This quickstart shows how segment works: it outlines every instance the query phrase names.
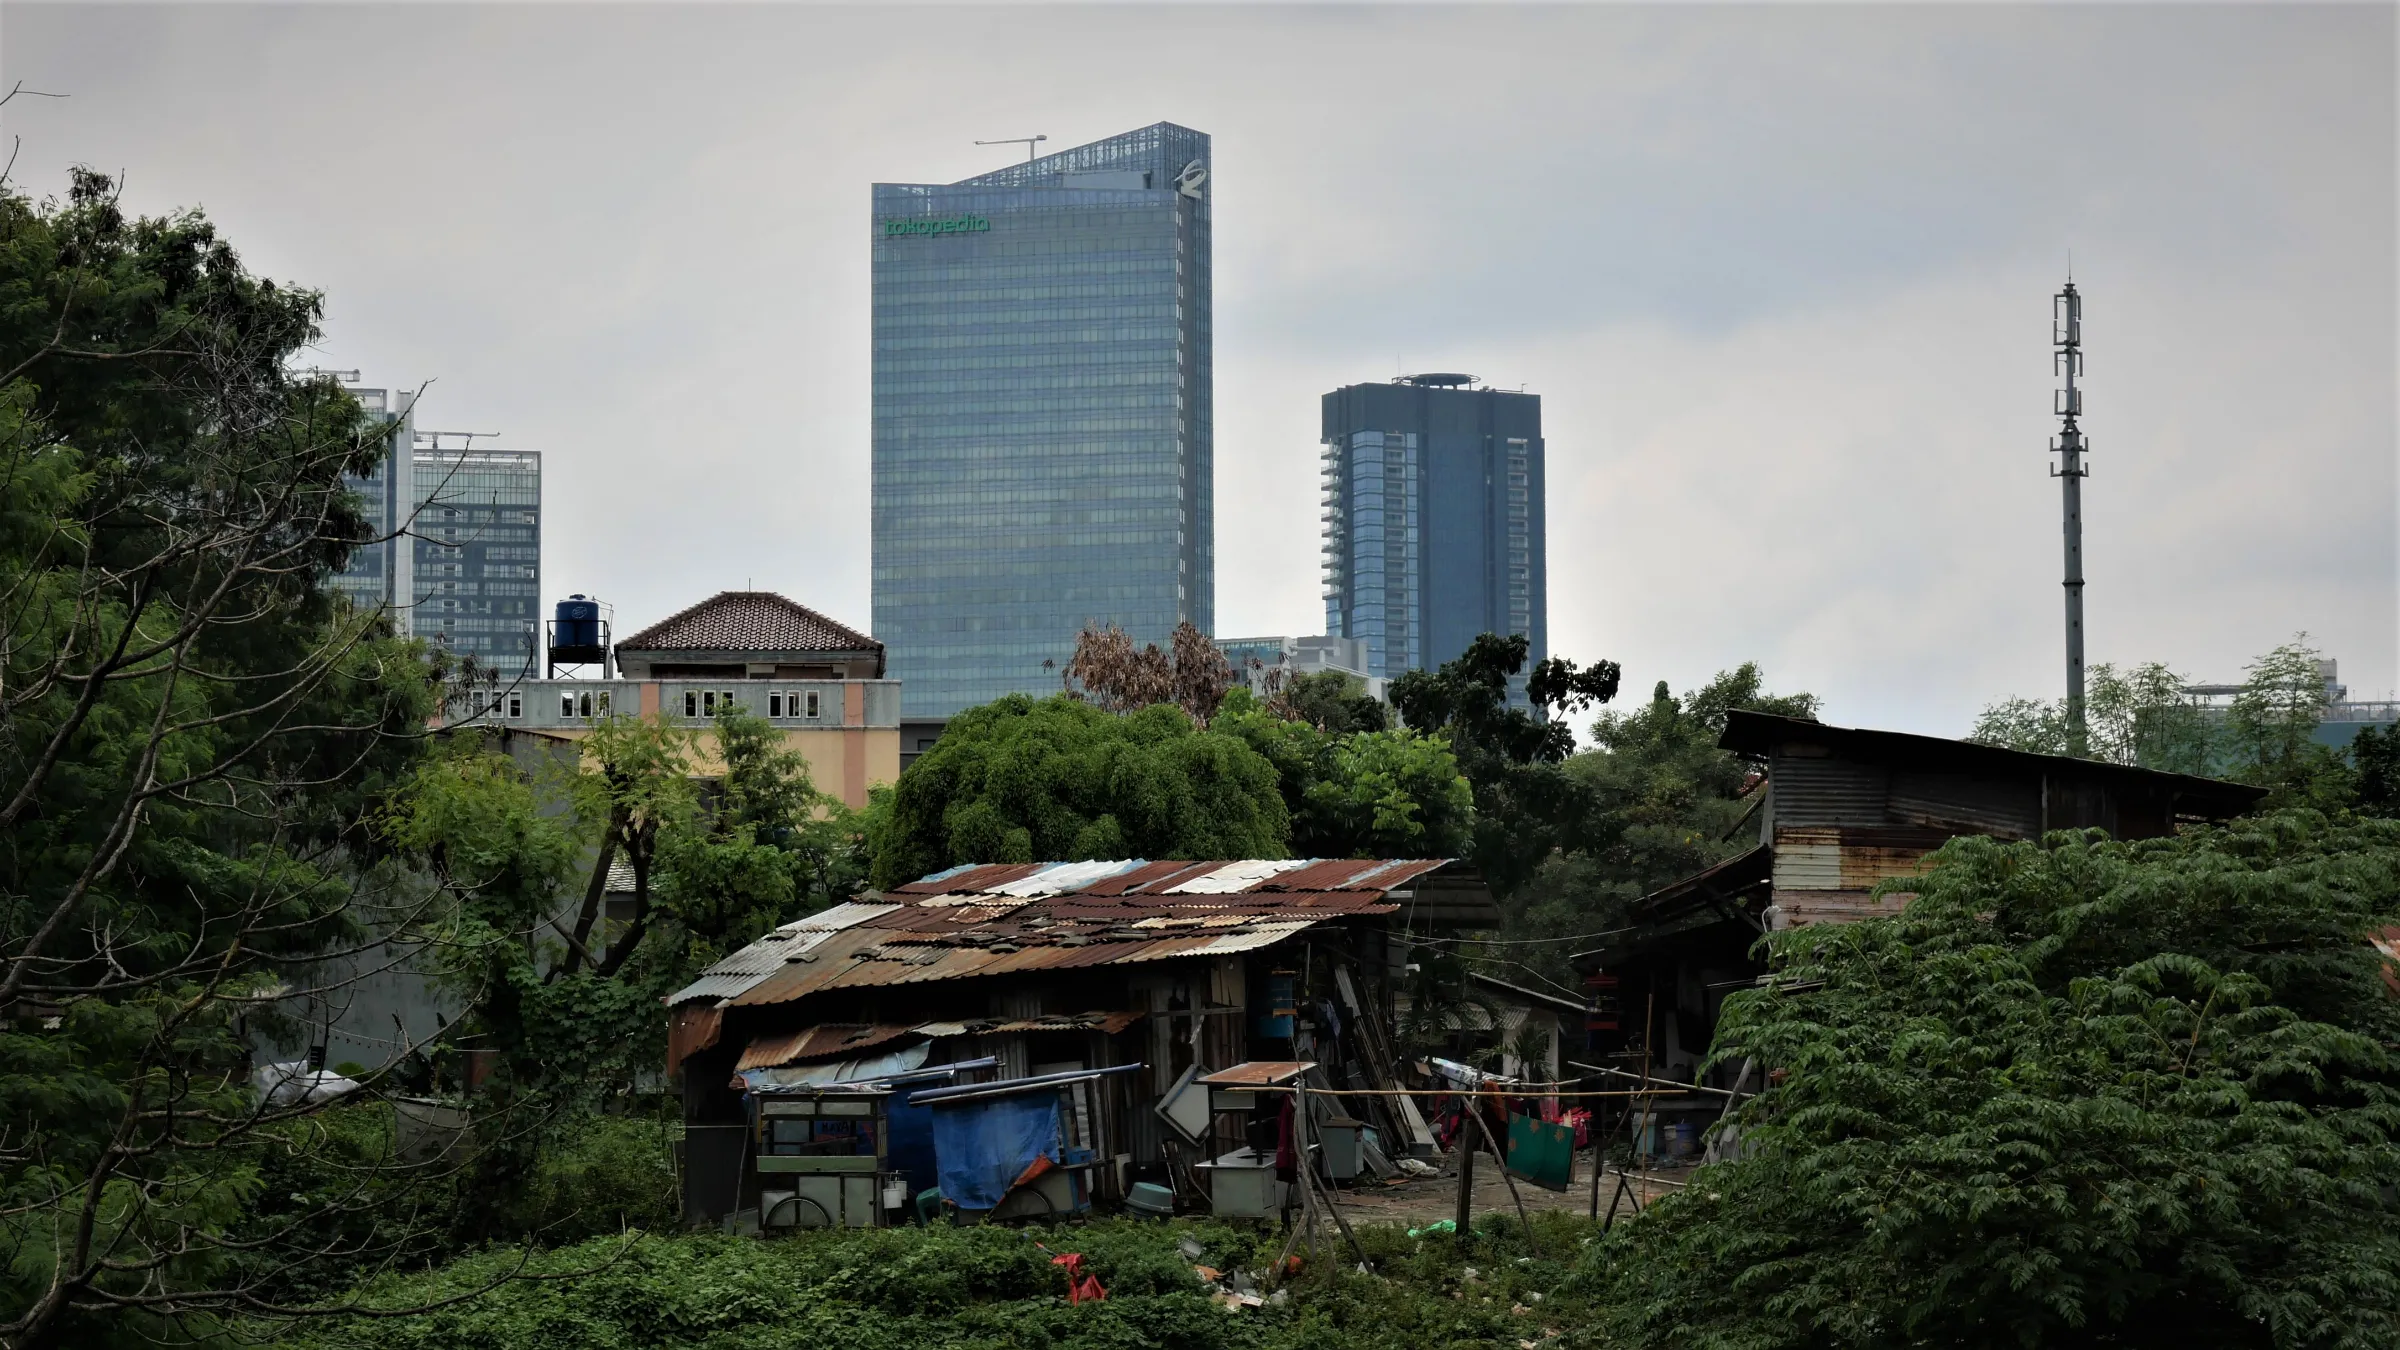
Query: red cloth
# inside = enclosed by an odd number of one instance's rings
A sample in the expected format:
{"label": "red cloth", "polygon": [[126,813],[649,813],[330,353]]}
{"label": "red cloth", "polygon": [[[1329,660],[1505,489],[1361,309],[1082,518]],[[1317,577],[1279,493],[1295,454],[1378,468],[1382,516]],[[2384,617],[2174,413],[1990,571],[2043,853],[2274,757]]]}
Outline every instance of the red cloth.
{"label": "red cloth", "polygon": [[1275,1172],[1278,1179],[1288,1184],[1296,1182],[1298,1162],[1294,1123],[1294,1103],[1292,1094],[1285,1094],[1277,1122],[1277,1145],[1275,1159]]}
{"label": "red cloth", "polygon": [[1083,1255],[1075,1253],[1053,1256],[1051,1263],[1065,1269],[1069,1284],[1068,1295],[1071,1304],[1105,1300],[1108,1295],[1096,1276],[1083,1270]]}

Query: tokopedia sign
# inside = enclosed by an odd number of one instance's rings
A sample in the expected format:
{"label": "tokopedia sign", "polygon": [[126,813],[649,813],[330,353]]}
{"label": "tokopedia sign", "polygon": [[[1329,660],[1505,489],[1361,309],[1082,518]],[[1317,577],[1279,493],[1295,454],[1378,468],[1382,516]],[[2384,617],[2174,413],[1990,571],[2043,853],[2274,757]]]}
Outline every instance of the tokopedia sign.
{"label": "tokopedia sign", "polygon": [[882,232],[886,238],[910,235],[939,235],[990,231],[991,224],[988,218],[971,215],[943,218],[923,217],[887,218],[882,223]]}

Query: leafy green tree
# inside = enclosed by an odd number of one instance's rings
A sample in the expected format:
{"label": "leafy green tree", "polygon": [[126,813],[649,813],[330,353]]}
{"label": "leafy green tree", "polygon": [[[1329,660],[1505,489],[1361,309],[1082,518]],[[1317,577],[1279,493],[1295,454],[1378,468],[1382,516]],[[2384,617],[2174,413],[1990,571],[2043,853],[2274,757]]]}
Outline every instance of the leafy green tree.
{"label": "leafy green tree", "polygon": [[2368,726],[2360,729],[2351,747],[2357,774],[2359,809],[2365,813],[2383,816],[2400,816],[2400,724],[2387,724],[2381,727]]}
{"label": "leafy green tree", "polygon": [[[2188,691],[2189,680],[2156,662],[2121,671],[2105,663],[2091,669],[2087,692],[2087,754],[2093,758],[2159,770],[2226,778],[2270,789],[2265,809],[2296,805],[2335,810],[2353,801],[2359,785],[2343,753],[2314,739],[2330,698],[2321,656],[2303,633],[2252,662],[2229,706],[2213,706]],[[2061,755],[2070,753],[2064,703],[2014,697],[1985,708],[1968,739],[2018,750]]]}
{"label": "leafy green tree", "polygon": [[1261,703],[1239,688],[1228,697],[1212,728],[1241,738],[1273,766],[1291,823],[1291,852],[1301,857],[1451,857],[1465,850],[1471,842],[1474,804],[1471,790],[1445,740],[1402,729],[1335,733],[1311,722],[1277,715],[1278,704]]}
{"label": "leafy green tree", "polygon": [[2322,813],[2295,811],[2128,844],[2090,833],[2015,844],[1966,837],[1945,846],[1900,917],[1804,928],[1771,938],[1772,983],[1729,1000],[1714,1056],[1773,1065],[1768,1089],[1741,1111],[1742,1151],[1595,1248],[1585,1271],[1614,1309],[1611,1344],[1670,1346],[2391,1345],[2400,1318],[2400,1059],[2400,1005],[2369,933],[2400,918],[2400,821],[2331,824]]}
{"label": "leafy green tree", "polygon": [[2258,658],[2247,670],[2245,682],[2226,713],[2224,735],[2240,780],[2271,789],[2265,806],[2306,805],[2329,810],[2349,803],[2356,795],[2356,782],[2341,752],[2314,739],[2331,696],[2322,666],[2322,653],[2309,645],[2304,634]]}
{"label": "leafy green tree", "polygon": [[1591,729],[1595,749],[1572,756],[1564,766],[1592,802],[1592,822],[1575,845],[1542,863],[1536,877],[1503,905],[1511,949],[1484,958],[1514,967],[1515,975],[1495,964],[1490,973],[1565,988],[1572,984],[1566,955],[1621,922],[1626,907],[1640,896],[1756,846],[1757,767],[1718,747],[1729,710],[1742,709],[1813,718],[1819,703],[1811,694],[1767,694],[1759,666],[1747,662],[1679,698],[1659,681],[1647,706],[1599,715]]}
{"label": "leafy green tree", "polygon": [[[1602,660],[1582,669],[1562,658],[1548,658],[1526,671],[1530,645],[1525,637],[1483,634],[1463,654],[1434,671],[1411,671],[1392,682],[1390,700],[1409,729],[1446,739],[1470,785],[1476,810],[1472,857],[1498,893],[1511,894],[1554,852],[1570,845],[1589,826],[1593,803],[1589,792],[1562,768],[1575,743],[1563,717],[1614,697],[1621,677],[1617,663]],[[1511,705],[1512,683],[1522,676],[1524,706]]]}
{"label": "leafy green tree", "polygon": [[109,179],[78,170],[64,200],[37,203],[0,184],[0,840],[0,1317],[0,1345],[115,1344],[201,1335],[227,1311],[272,1306],[293,1264],[342,1256],[318,1219],[389,1200],[390,1158],[368,1158],[325,1194],[264,1192],[269,1157],[326,1157],[313,1103],[254,1094],[247,1076],[252,1043],[292,1001],[340,998],[361,961],[417,918],[354,885],[353,865],[376,847],[362,823],[414,760],[435,693],[434,671],[378,619],[349,612],[323,585],[367,531],[343,478],[376,462],[381,436],[336,384],[291,373],[318,334],[320,297],[255,276],[202,216],[128,217]]}
{"label": "leafy green tree", "polygon": [[[470,1237],[504,1236],[537,1177],[544,1149],[571,1142],[587,1114],[610,1106],[664,1050],[658,999],[709,963],[794,917],[851,896],[863,881],[862,838],[853,816],[814,788],[805,763],[764,720],[736,709],[715,718],[713,757],[696,733],[665,717],[602,717],[566,760],[528,766],[471,732],[422,769],[385,818],[386,837],[406,857],[419,862],[448,901],[449,926],[437,936],[446,979],[470,1012],[460,1033],[465,1043],[495,1052],[477,1177],[458,1222]],[[604,912],[610,875],[620,859],[631,881],[630,913],[614,921]]]}
{"label": "leafy green tree", "polygon": [[1340,670],[1326,670],[1296,676],[1272,691],[1266,702],[1280,716],[1312,725],[1319,730],[1334,734],[1384,731],[1391,722],[1386,704],[1368,694],[1360,678]]}
{"label": "leafy green tree", "polygon": [[1292,824],[1272,765],[1238,735],[1197,727],[1181,709],[1161,703],[1119,716],[1063,695],[1041,700],[1014,694],[954,717],[935,746],[916,761],[879,805],[870,826],[875,885],[888,888],[958,864],[1120,858],[1278,858],[1287,856]]}
{"label": "leafy green tree", "polygon": [[[2198,697],[2184,692],[2189,681],[2159,662],[2122,669],[2103,662],[2089,669],[2086,696],[2087,749],[2089,757],[2166,771],[2205,775],[2216,773],[2223,755],[2221,721]],[[2015,698],[1991,706],[1982,713],[1968,739],[2036,753],[2063,755],[2070,754],[2064,703]]]}
{"label": "leafy green tree", "polygon": [[[621,1086],[660,1049],[655,999],[708,964],[786,921],[855,894],[864,881],[863,838],[855,816],[813,786],[806,762],[765,720],[736,708],[715,717],[711,742],[664,716],[600,718],[564,760],[524,764],[473,731],[423,767],[385,819],[386,837],[451,896],[452,928],[441,936],[449,979],[474,1011],[474,1028],[500,1056],[504,1081],[533,1090],[591,1093]],[[617,874],[629,879],[628,914],[614,921],[604,912],[610,879]]]}

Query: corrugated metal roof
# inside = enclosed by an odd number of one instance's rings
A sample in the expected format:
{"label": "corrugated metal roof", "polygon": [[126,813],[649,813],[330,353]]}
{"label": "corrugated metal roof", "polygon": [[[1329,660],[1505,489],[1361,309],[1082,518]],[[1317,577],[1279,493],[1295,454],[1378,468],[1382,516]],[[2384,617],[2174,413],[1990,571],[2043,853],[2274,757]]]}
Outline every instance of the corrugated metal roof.
{"label": "corrugated metal roof", "polygon": [[907,1025],[873,1024],[825,1024],[782,1035],[766,1035],[753,1038],[736,1063],[735,1071],[782,1066],[809,1059],[844,1058],[912,1033],[913,1028]]}
{"label": "corrugated metal roof", "polygon": [[1196,1081],[1205,1085],[1234,1087],[1279,1085],[1297,1079],[1308,1070],[1317,1067],[1317,1061],[1246,1061],[1224,1070],[1199,1077]]}
{"label": "corrugated metal roof", "polygon": [[983,864],[945,870],[897,888],[897,893],[920,894],[945,893],[972,893],[1031,875],[1049,864]]}
{"label": "corrugated metal roof", "polygon": [[1117,877],[1106,879],[1086,888],[1085,894],[1095,896],[1118,896],[1146,890],[1182,877],[1213,868],[1217,864],[1183,861],[1160,861],[1145,864]]}
{"label": "corrugated metal roof", "polygon": [[1130,871],[1143,865],[1144,860],[1107,861],[1103,860],[1053,864],[1023,878],[984,888],[989,893],[1028,898],[1078,891],[1093,882]]}
{"label": "corrugated metal roof", "polygon": [[1224,865],[1206,874],[1166,888],[1170,894],[1233,894],[1243,892],[1281,873],[1308,866],[1310,860],[1247,860]]}
{"label": "corrugated metal roof", "polygon": [[786,1033],[754,1036],[736,1063],[735,1072],[778,1067],[809,1061],[848,1058],[907,1036],[938,1038],[966,1035],[1095,1031],[1113,1036],[1146,1016],[1142,1011],[1093,1012],[1045,1015],[1028,1018],[988,1018],[906,1024],[822,1024]]}
{"label": "corrugated metal roof", "polygon": [[701,999],[716,1000],[734,998],[795,960],[806,960],[834,934],[899,909],[899,905],[854,902],[837,905],[790,923],[706,968],[696,980],[668,997],[669,1007]]}
{"label": "corrugated metal roof", "polygon": [[[785,1003],[828,989],[900,985],[1015,973],[1235,954],[1273,945],[1328,919],[1389,915],[1398,908],[1387,892],[1446,865],[1443,859],[1402,860],[1254,860],[1183,862],[1116,860],[1043,865],[1015,864],[953,869],[893,890],[893,904],[844,906],[838,926],[818,935],[782,932],[722,961],[672,1001],[708,996],[739,1006]],[[832,925],[837,912],[811,918]]]}

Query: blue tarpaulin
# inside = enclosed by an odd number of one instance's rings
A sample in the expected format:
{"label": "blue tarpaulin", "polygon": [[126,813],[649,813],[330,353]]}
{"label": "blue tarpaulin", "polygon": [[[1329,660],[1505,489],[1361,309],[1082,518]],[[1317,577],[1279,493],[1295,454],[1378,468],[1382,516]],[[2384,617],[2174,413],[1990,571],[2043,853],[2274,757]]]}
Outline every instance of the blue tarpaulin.
{"label": "blue tarpaulin", "polygon": [[932,1111],[932,1132],[943,1197],[964,1210],[987,1210],[997,1206],[1020,1175],[1039,1158],[1060,1158],[1060,1100],[1057,1092],[1037,1092],[967,1101]]}
{"label": "blue tarpaulin", "polygon": [[886,1145],[885,1166],[906,1178],[910,1197],[940,1184],[933,1130],[933,1109],[909,1104],[903,1092],[888,1098],[886,1121]]}

